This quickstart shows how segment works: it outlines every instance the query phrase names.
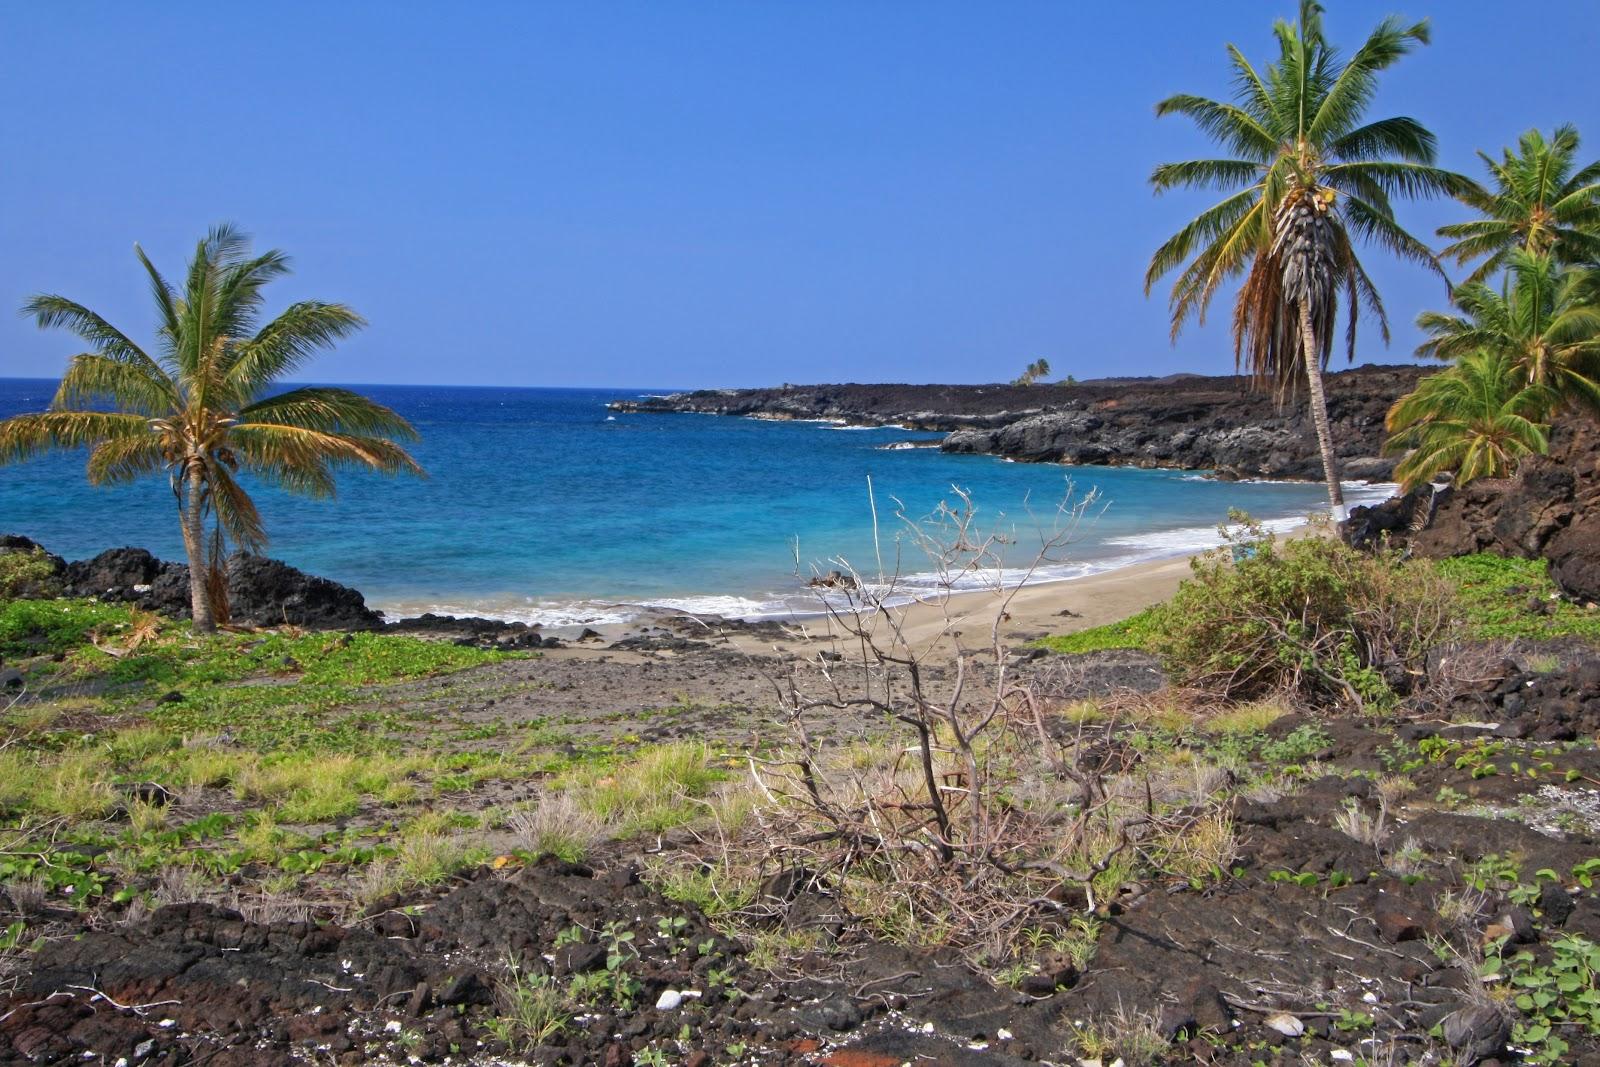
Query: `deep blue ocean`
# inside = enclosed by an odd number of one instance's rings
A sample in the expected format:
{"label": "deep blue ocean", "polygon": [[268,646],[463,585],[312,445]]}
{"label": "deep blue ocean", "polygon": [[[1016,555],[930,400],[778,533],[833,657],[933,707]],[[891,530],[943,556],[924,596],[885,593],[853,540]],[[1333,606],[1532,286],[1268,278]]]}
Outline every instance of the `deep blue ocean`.
{"label": "deep blue ocean", "polygon": [[[1316,484],[1212,482],[1189,472],[1015,464],[990,457],[941,454],[937,449],[883,449],[884,444],[934,436],[890,428],[868,430],[695,415],[615,415],[605,410],[608,400],[642,395],[638,390],[370,386],[361,389],[411,420],[423,436],[413,453],[430,474],[424,481],[347,473],[333,501],[313,501],[256,486],[274,557],[363,590],[371,604],[393,614],[428,610],[496,615],[555,624],[622,622],[640,604],[741,615],[768,615],[805,607],[801,576],[832,569],[839,558],[875,575],[879,549],[890,572],[921,573],[930,568],[894,518],[897,500],[909,517],[925,516],[962,487],[978,507],[978,527],[1013,538],[1006,564],[1027,567],[1065,494],[1099,496],[1068,549],[1039,575],[1061,579],[1217,543],[1215,527],[1234,506],[1266,519],[1293,521],[1326,502]],[[114,489],[92,489],[84,479],[82,454],[66,454],[0,468],[0,532],[23,533],[72,560],[120,545],[141,545],[168,559],[183,558],[171,494],[162,476]],[[45,407],[53,391],[52,381],[0,379],[0,417]],[[877,548],[868,491],[869,475],[879,514]],[[1386,493],[1364,487],[1353,502]]]}

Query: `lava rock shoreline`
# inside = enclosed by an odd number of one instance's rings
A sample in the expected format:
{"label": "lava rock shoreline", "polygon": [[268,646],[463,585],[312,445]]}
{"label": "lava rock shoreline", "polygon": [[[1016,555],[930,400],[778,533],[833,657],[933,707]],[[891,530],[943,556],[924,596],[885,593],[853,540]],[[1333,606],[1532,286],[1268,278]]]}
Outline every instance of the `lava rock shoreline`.
{"label": "lava rock shoreline", "polygon": [[[1222,478],[1321,479],[1322,473],[1313,432],[1301,398],[1279,404],[1272,395],[1253,391],[1244,377],[1178,374],[1164,378],[1102,379],[1071,384],[971,385],[844,384],[698,391],[612,402],[609,407],[617,412],[718,414],[782,421],[814,420],[945,433],[942,451],[993,455],[1017,461],[1207,470]],[[1396,459],[1382,455],[1384,416],[1391,403],[1412,389],[1430,368],[1399,365],[1366,365],[1326,376],[1326,390],[1336,449],[1345,478],[1388,482]]]}
{"label": "lava rock shoreline", "polygon": [[[494,619],[428,614],[388,621],[382,612],[367,606],[362,592],[324,577],[308,574],[281,561],[241,552],[231,555],[224,564],[232,623],[256,627],[291,625],[313,630],[370,631],[417,634],[477,647],[514,650],[562,647],[561,639],[541,634],[539,626]],[[41,553],[50,573],[23,592],[28,598],[80,597],[128,604],[180,620],[191,615],[188,565],[160,559],[141,547],[110,548],[90,559],[69,562],[24,535],[0,534],[0,553]]]}

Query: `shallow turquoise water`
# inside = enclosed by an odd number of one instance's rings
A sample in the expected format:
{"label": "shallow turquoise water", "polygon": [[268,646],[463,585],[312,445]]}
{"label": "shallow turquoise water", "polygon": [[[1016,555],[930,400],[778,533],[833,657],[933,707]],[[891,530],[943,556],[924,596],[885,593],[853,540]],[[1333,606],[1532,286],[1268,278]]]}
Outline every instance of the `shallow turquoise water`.
{"label": "shallow turquoise water", "polygon": [[[647,603],[740,614],[769,614],[800,606],[795,544],[804,575],[842,556],[866,574],[878,571],[867,485],[870,476],[879,511],[879,544],[888,571],[927,572],[930,568],[893,517],[897,499],[910,517],[926,516],[958,486],[971,492],[981,529],[1008,533],[1007,564],[1026,567],[1065,494],[1099,496],[1071,544],[1040,576],[1066,577],[1215,543],[1214,528],[1234,506],[1271,520],[1301,518],[1325,499],[1315,484],[1211,482],[1188,472],[1027,465],[925,449],[883,450],[884,443],[930,436],[892,429],[846,430],[829,426],[687,415],[609,415],[604,403],[639,391],[373,386],[364,391],[410,418],[424,436],[414,452],[431,477],[395,480],[351,473],[334,501],[309,501],[262,488],[258,499],[272,537],[271,555],[361,589],[372,604],[390,611],[454,610],[556,622],[620,621],[628,605]],[[82,476],[82,457],[69,454],[0,469],[0,532],[26,533],[71,559],[123,544],[142,545],[168,558],[182,558],[171,495],[161,477],[117,489],[91,489]],[[0,417],[46,405],[53,383],[0,379]]]}

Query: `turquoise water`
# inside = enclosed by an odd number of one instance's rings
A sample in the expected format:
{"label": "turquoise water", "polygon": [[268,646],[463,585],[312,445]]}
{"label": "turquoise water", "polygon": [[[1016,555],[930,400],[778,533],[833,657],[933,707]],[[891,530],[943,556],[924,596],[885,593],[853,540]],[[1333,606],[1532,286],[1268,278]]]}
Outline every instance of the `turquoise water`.
{"label": "turquoise water", "polygon": [[[802,609],[808,601],[796,569],[796,543],[803,575],[833,568],[838,557],[874,575],[880,548],[887,569],[922,574],[930,569],[893,517],[897,499],[910,517],[924,517],[960,487],[972,494],[981,529],[1010,535],[1007,565],[1030,564],[1063,496],[1097,494],[1096,506],[1040,577],[1063,578],[1214,544],[1215,526],[1233,506],[1276,521],[1302,518],[1325,498],[1315,484],[1214,482],[1188,472],[1012,464],[991,457],[947,455],[932,449],[884,450],[887,443],[931,436],[894,429],[848,430],[830,426],[689,415],[609,415],[605,403],[640,391],[372,386],[363,390],[409,417],[424,436],[414,452],[431,477],[395,480],[350,472],[334,501],[307,501],[261,487],[258,498],[278,558],[361,589],[372,604],[392,613],[447,609],[563,624],[622,621],[639,603],[752,616]],[[71,559],[129,543],[167,558],[182,559],[171,494],[160,477],[116,489],[91,489],[82,476],[82,457],[65,455],[0,469],[0,532],[25,533]],[[48,404],[53,382],[0,379],[0,417]],[[880,516],[877,549],[868,492],[869,475]]]}

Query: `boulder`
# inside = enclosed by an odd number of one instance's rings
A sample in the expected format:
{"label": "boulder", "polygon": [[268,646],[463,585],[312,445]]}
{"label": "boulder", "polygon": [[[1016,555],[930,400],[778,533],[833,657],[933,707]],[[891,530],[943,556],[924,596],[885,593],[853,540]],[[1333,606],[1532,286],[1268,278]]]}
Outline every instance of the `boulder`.
{"label": "boulder", "polygon": [[1372,548],[1385,544],[1405,541],[1417,526],[1426,524],[1433,508],[1434,491],[1431,485],[1425,485],[1407,493],[1370,506],[1359,505],[1352,508],[1343,528],[1347,541],[1355,548]]}
{"label": "boulder", "polygon": [[92,597],[104,600],[138,602],[143,606],[158,607],[146,604],[151,588],[156,579],[179,565],[165,563],[143,548],[123,547],[105,551],[89,560],[69,563],[64,570],[64,594],[75,597]]}
{"label": "boulder", "polygon": [[[382,626],[382,614],[366,607],[362,593],[331,580],[311,575],[279,561],[237,552],[225,562],[232,622],[259,626],[289,624],[316,629],[365,630]],[[45,552],[60,579],[29,595],[78,597],[132,603],[143,609],[182,619],[191,615],[188,565],[161,560],[143,548],[123,547],[105,551],[91,559],[67,563]],[[0,553],[44,551],[33,540],[15,535],[0,536]]]}
{"label": "boulder", "polygon": [[280,561],[245,553],[236,553],[225,563],[231,612],[233,621],[263,626],[289,624],[315,629],[363,630],[382,626],[382,614],[366,607],[362,593],[331,580],[307,574]]}
{"label": "boulder", "polygon": [[1600,517],[1589,515],[1584,521],[1565,527],[1552,536],[1544,548],[1543,554],[1550,562],[1550,573],[1557,586],[1570,597],[1587,602],[1600,602]]}
{"label": "boulder", "polygon": [[452,639],[458,645],[501,650],[518,650],[563,647],[558,638],[542,636],[537,625],[471,616],[441,616],[431,612],[385,624],[389,632],[420,634]]}

